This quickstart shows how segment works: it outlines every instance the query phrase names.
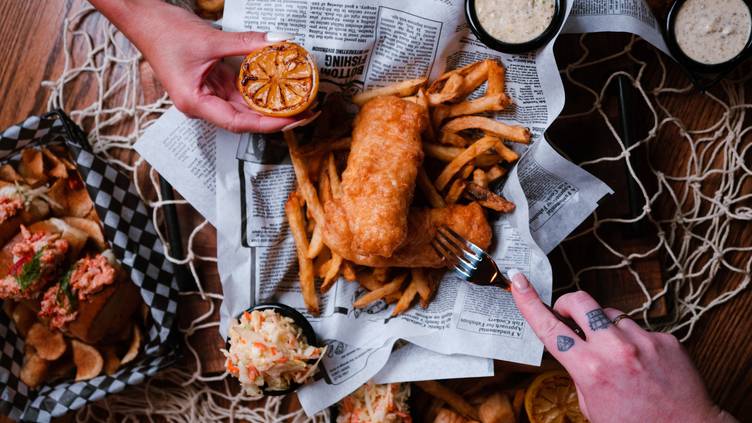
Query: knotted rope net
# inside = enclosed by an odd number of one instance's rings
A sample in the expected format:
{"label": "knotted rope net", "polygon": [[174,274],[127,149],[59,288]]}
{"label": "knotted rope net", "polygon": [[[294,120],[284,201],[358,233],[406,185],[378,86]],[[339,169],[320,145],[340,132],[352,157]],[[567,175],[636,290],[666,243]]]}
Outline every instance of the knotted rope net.
{"label": "knotted rope net", "polygon": [[[587,170],[604,163],[622,168],[626,166],[628,174],[642,200],[643,207],[639,215],[629,218],[602,216],[597,209],[589,225],[571,235],[558,247],[571,274],[571,284],[557,288],[563,290],[579,287],[582,277],[589,272],[626,270],[644,295],[644,304],[626,312],[637,317],[649,329],[675,333],[683,342],[691,336],[696,323],[708,311],[728,301],[749,286],[752,270],[752,244],[737,235],[752,219],[752,126],[748,113],[752,105],[744,86],[752,79],[749,61],[710,91],[699,94],[686,77],[668,81],[667,57],[638,37],[631,37],[620,50],[604,57],[592,57],[587,42],[588,34],[582,34],[579,40],[581,56],[560,71],[565,81],[592,98],[592,107],[583,112],[561,115],[560,120],[597,116],[608,129],[613,138],[588,141],[616,143],[618,153],[578,163]],[[651,125],[645,137],[628,146],[604,108],[608,90],[620,75],[626,76],[636,90],[648,116],[640,116]],[[707,105],[703,108],[713,119],[703,128],[687,128],[681,116],[691,111],[667,106],[668,99],[691,95],[705,97]],[[608,252],[608,264],[592,263],[576,269],[572,264],[567,246],[582,237],[594,237],[598,247]],[[629,232],[640,222],[656,238],[652,245],[642,245],[639,252],[629,252],[603,237],[604,228]],[[662,262],[663,286],[658,292],[650,292],[635,262],[658,256]],[[630,63],[636,72],[617,71],[610,74],[600,87],[587,85],[591,68],[618,61]],[[654,160],[660,149],[654,145],[670,137],[678,142],[673,162],[687,158],[683,166],[671,166],[670,172]],[[630,156],[639,148],[645,149],[649,174],[638,175]],[[654,319],[649,313],[651,307],[662,298],[674,309],[669,315]],[[638,44],[646,50],[654,68],[649,71],[648,62],[634,54]],[[647,189],[649,179],[657,188]],[[729,280],[739,280],[736,284],[721,283]]]}
{"label": "knotted rope net", "polygon": [[[676,301],[676,312],[671,321],[660,326],[661,330],[676,331],[686,328],[684,340],[705,312],[727,301],[748,286],[752,264],[752,247],[733,244],[729,235],[735,223],[752,221],[749,188],[752,171],[749,164],[752,146],[745,121],[748,105],[743,84],[733,80],[721,84],[720,94],[705,95],[724,110],[719,119],[707,128],[689,129],[662,104],[664,97],[687,94],[693,89],[690,85],[673,86],[667,81],[665,58],[658,52],[653,53],[662,73],[657,84],[650,87],[645,80],[645,63],[631,53],[638,39],[633,38],[620,51],[605,57],[590,57],[585,35],[580,40],[583,55],[561,71],[567,80],[592,96],[593,106],[589,110],[562,118],[590,115],[600,116],[613,134],[613,139],[599,142],[617,142],[619,154],[579,163],[586,168],[601,162],[623,162],[636,147],[655,142],[664,127],[675,126],[692,152],[684,174],[668,174],[650,167],[660,191],[650,196],[630,164],[629,175],[638,185],[645,201],[641,215],[632,219],[603,217],[596,213],[590,226],[571,236],[559,247],[571,273],[571,286],[578,286],[583,274],[601,269],[628,269],[646,297],[643,306],[631,311],[634,315],[642,313],[649,328],[657,328],[646,315],[649,307],[661,297],[670,296]],[[152,207],[155,222],[160,223],[163,207],[168,204],[190,207],[185,200],[166,201],[161,197],[157,175],[139,156],[126,154],[148,126],[172,104],[165,94],[153,101],[146,100],[141,87],[142,57],[107,20],[94,18],[97,12],[87,4],[65,18],[63,29],[64,68],[58,79],[42,83],[50,92],[48,109],[65,106],[71,86],[82,81],[92,82],[97,91],[96,100],[86,107],[69,111],[69,115],[87,131],[91,145],[96,152],[131,173],[145,202]],[[189,421],[244,420],[250,422],[286,421],[297,422],[329,422],[328,411],[309,419],[299,410],[288,414],[284,400],[274,397],[261,402],[244,397],[226,374],[209,377],[202,375],[202,364],[195,345],[205,339],[201,334],[216,329],[215,311],[222,299],[221,293],[207,290],[200,276],[198,266],[216,266],[216,257],[198,254],[195,242],[202,232],[211,230],[208,221],[199,223],[189,231],[185,257],[167,256],[172,263],[188,266],[196,283],[197,290],[180,293],[187,299],[199,299],[207,311],[180,329],[188,352],[185,360],[139,385],[88,406],[77,413],[77,421],[142,420]],[[621,72],[614,72],[601,87],[591,87],[576,78],[577,71],[618,58],[632,60],[641,70],[635,75],[627,75],[652,113],[653,125],[646,137],[630,147],[625,146],[603,108],[604,91]],[[638,220],[646,220],[657,228],[658,241],[652,248],[640,253],[625,254],[602,238],[600,229],[606,224],[628,225]],[[618,260],[615,265],[592,264],[575,269],[566,247],[571,241],[583,237],[593,237]],[[657,254],[668,256],[668,277],[664,289],[655,295],[648,292],[633,265],[635,260]],[[714,278],[722,268],[744,276],[738,285],[721,290],[714,286]],[[656,203],[668,198],[674,215],[662,219],[656,212]],[[714,190],[709,193],[706,185],[712,182]]]}

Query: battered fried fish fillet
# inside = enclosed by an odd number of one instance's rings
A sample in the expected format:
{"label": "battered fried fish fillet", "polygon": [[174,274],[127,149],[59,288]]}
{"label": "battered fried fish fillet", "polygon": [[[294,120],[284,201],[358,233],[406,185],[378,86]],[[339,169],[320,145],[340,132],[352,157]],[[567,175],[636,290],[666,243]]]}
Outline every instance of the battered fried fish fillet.
{"label": "battered fried fish fillet", "polygon": [[436,228],[442,225],[447,225],[462,236],[484,249],[490,246],[492,231],[482,208],[477,202],[466,205],[453,205],[445,208],[435,209],[415,208],[410,210],[407,236],[405,242],[389,257],[360,254],[352,249],[353,236],[346,223],[347,216],[335,201],[324,204],[328,217],[324,232],[325,243],[336,253],[357,264],[375,267],[425,267],[440,268],[447,265],[430,245],[436,233]]}
{"label": "battered fried fish fillet", "polygon": [[[364,105],[355,120],[351,148],[346,168],[342,176],[342,197],[335,200],[339,205],[345,219],[340,221],[338,225],[347,225],[352,236],[348,250],[357,255],[390,257],[405,241],[408,235],[408,212],[413,196],[418,169],[423,159],[423,152],[420,135],[428,124],[421,106],[393,96],[375,98]],[[327,222],[338,222],[333,216],[327,216]]]}

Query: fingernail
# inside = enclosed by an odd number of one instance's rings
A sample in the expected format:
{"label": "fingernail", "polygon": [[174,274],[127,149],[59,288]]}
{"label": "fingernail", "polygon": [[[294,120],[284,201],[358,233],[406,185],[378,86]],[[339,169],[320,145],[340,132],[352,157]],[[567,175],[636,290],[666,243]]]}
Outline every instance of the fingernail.
{"label": "fingernail", "polygon": [[529,287],[529,283],[524,275],[518,269],[512,268],[507,271],[507,277],[511,280],[515,290],[519,292],[523,292],[527,291]]}
{"label": "fingernail", "polygon": [[272,31],[266,33],[265,38],[267,42],[278,42],[295,39],[295,34],[284,32],[276,32]]}

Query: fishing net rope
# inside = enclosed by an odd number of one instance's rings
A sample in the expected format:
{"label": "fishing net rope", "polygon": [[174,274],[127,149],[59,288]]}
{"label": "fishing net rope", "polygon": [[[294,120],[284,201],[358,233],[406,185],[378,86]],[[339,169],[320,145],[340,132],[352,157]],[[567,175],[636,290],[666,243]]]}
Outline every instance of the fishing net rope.
{"label": "fishing net rope", "polygon": [[[561,117],[565,119],[587,115],[600,115],[620,148],[620,154],[580,163],[586,168],[600,162],[622,162],[635,148],[655,141],[662,127],[674,125],[693,152],[684,175],[669,175],[652,168],[659,185],[659,193],[649,196],[630,164],[629,171],[646,200],[642,214],[634,219],[602,218],[596,213],[592,226],[570,236],[560,249],[572,275],[570,286],[578,286],[584,273],[601,269],[628,268],[645,295],[645,304],[630,313],[643,314],[660,296],[673,296],[676,301],[676,317],[661,330],[674,331],[688,327],[683,339],[689,336],[694,325],[705,312],[727,301],[748,286],[752,264],[752,247],[730,245],[731,223],[752,220],[752,208],[743,205],[752,195],[743,193],[742,187],[752,175],[752,170],[744,161],[752,146],[744,122],[747,108],[743,84],[730,82],[721,84],[724,98],[707,93],[708,99],[723,107],[726,112],[713,125],[703,129],[686,129],[661,102],[663,96],[687,94],[692,88],[688,85],[672,87],[666,79],[666,68],[662,54],[654,52],[662,74],[657,86],[645,86],[644,63],[631,53],[637,39],[633,38],[621,51],[607,57],[591,58],[583,36],[580,41],[583,53],[580,58],[561,71],[570,83],[592,94],[593,106],[589,111]],[[84,108],[69,111],[70,116],[87,130],[94,150],[131,173],[146,202],[153,208],[156,222],[166,204],[187,205],[184,200],[165,201],[161,196],[157,176],[140,157],[129,163],[121,159],[123,150],[130,150],[147,126],[172,104],[166,95],[147,103],[141,89],[141,56],[108,21],[92,17],[98,12],[86,4],[65,19],[63,29],[64,70],[56,80],[42,83],[50,91],[49,110],[66,105],[66,88],[78,81],[93,81],[97,91],[97,99]],[[243,396],[225,374],[211,377],[203,376],[201,363],[194,342],[201,342],[200,332],[219,326],[212,316],[222,299],[221,293],[205,290],[196,266],[214,266],[217,258],[197,254],[194,243],[200,232],[208,229],[208,222],[204,221],[190,230],[185,257],[167,256],[173,263],[189,266],[198,290],[181,293],[185,297],[197,298],[207,305],[206,312],[181,329],[189,362],[165,370],[145,383],[90,405],[76,413],[77,421],[142,420],[188,421],[243,420],[250,422],[284,421],[299,422],[327,422],[331,419],[326,412],[309,419],[300,411],[287,414],[281,398],[255,401]],[[602,87],[592,88],[574,77],[577,71],[625,56],[641,67],[639,73],[628,76],[651,111],[654,124],[647,137],[627,149],[604,111],[602,102],[606,88],[620,72],[612,74]],[[659,240],[653,248],[638,254],[624,254],[601,237],[599,228],[606,224],[626,224],[645,219],[658,227]],[[566,247],[569,241],[592,235],[620,261],[612,266],[592,265],[576,269],[568,257]],[[662,292],[650,295],[633,266],[633,260],[660,253],[670,257],[669,276]],[[739,284],[708,297],[713,279],[722,267],[744,275]],[[662,219],[653,213],[657,198],[667,195],[673,202],[675,213],[670,219]],[[710,174],[719,188],[709,195],[704,185]],[[735,255],[735,260],[727,260],[728,255]],[[698,241],[702,247],[692,248]],[[99,22],[93,27],[89,20]],[[653,328],[649,318],[645,323]]]}

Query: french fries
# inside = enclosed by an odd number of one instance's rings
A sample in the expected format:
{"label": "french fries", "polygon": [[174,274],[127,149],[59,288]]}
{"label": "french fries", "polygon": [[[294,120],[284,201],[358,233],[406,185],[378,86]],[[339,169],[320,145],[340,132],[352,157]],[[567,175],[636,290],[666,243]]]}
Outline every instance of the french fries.
{"label": "french fries", "polygon": [[[529,143],[531,135],[527,128],[502,123],[480,114],[504,110],[513,103],[505,91],[505,69],[500,62],[488,58],[445,73],[429,84],[426,78],[417,78],[366,91],[352,96],[352,103],[361,106],[377,96],[394,95],[421,106],[430,124],[423,134],[423,150],[429,166],[419,168],[416,183],[422,202],[433,208],[442,208],[459,202],[476,201],[486,208],[501,212],[514,210],[514,205],[488,188],[507,173],[506,164],[514,163],[520,156],[504,142]],[[321,281],[320,292],[327,292],[341,276],[346,281],[356,281],[367,291],[353,302],[354,308],[363,308],[377,301],[396,304],[390,313],[395,316],[408,310],[416,302],[427,308],[438,286],[438,281],[443,274],[433,269],[393,269],[356,266],[332,250],[326,243],[327,225],[324,206],[342,197],[341,174],[338,165],[350,148],[352,140],[341,133],[327,140],[300,145],[293,131],[285,131],[284,136],[289,148],[292,164],[297,180],[297,190],[288,199],[285,209],[295,241],[300,271],[300,281],[305,303],[311,313],[319,313],[315,289],[315,278]],[[468,97],[485,84],[483,95]]]}
{"label": "french fries", "polygon": [[319,311],[318,298],[315,291],[314,271],[313,260],[306,255],[309,248],[309,242],[306,233],[304,215],[302,209],[302,203],[299,195],[296,190],[289,197],[285,205],[285,211],[294,240],[297,247],[301,290],[306,305],[310,312],[318,315]]}

